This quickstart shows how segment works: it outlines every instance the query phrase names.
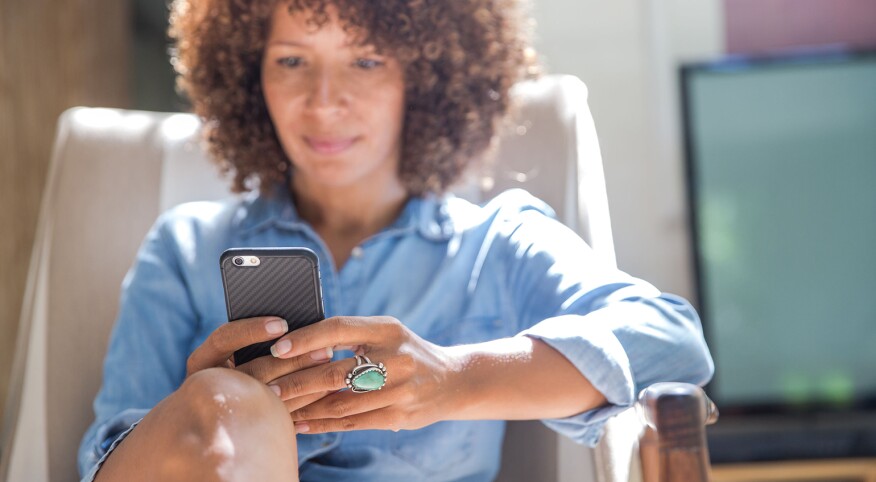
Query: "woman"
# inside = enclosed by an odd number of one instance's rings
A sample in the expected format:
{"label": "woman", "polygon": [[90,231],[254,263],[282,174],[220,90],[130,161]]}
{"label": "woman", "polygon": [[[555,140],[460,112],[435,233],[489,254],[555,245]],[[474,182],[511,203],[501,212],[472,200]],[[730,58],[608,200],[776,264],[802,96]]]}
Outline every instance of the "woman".
{"label": "woman", "polygon": [[[549,216],[549,207],[521,191],[507,192],[482,208],[443,194],[470,162],[486,153],[508,108],[509,87],[534,71],[522,16],[515,0],[278,1],[180,0],[174,4],[171,31],[177,43],[175,62],[183,88],[206,123],[211,153],[234,178],[234,189],[254,192],[236,204],[198,203],[177,207],[161,217],[147,237],[124,286],[121,308],[106,360],[103,385],[95,403],[96,420],[83,439],[78,460],[86,480],[491,480],[497,472],[504,419],[537,419],[581,443],[595,443],[606,418],[631,405],[638,389],[658,381],[706,382],[712,364],[691,306],[615,269],[598,259],[583,241]],[[227,323],[217,259],[224,249],[249,246],[304,246],[316,251],[321,262],[327,320],[287,334],[285,320],[269,317]],[[389,376],[383,389],[360,394],[346,389],[345,378],[358,363],[349,351],[384,364]],[[272,355],[235,367],[229,358],[237,348],[273,339]]]}

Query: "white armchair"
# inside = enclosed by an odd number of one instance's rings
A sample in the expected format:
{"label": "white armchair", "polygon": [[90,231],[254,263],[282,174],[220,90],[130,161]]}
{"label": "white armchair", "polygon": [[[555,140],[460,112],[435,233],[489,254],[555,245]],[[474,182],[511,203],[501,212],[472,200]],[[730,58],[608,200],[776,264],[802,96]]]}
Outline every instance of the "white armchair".
{"label": "white armchair", "polygon": [[[184,201],[228,197],[224,182],[207,160],[199,138],[199,121],[191,115],[74,107],[60,117],[31,263],[2,438],[3,457],[0,475],[4,480],[41,482],[76,480],[76,454],[78,443],[93,416],[91,404],[99,387],[102,361],[117,308],[119,287],[145,233],[162,210]],[[561,218],[607,259],[615,260],[600,153],[583,83],[569,76],[551,76],[516,86],[515,97],[521,102],[515,123],[517,127],[502,138],[492,186],[473,184],[460,190],[468,197],[485,198],[510,187],[523,187],[553,206]],[[634,455],[641,424],[630,410],[614,424],[626,424],[625,429],[611,429],[600,447],[594,452],[563,439],[536,422],[510,423],[500,480],[557,482],[588,480],[584,474],[593,474],[592,480],[625,482],[641,478],[640,464]]]}

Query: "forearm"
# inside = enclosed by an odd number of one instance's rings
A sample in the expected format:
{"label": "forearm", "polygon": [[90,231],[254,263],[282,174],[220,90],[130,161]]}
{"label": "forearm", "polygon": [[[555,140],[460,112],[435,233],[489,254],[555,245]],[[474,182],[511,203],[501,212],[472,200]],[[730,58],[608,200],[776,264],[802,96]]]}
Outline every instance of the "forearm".
{"label": "forearm", "polygon": [[606,400],[567,358],[544,342],[525,336],[520,336],[471,345],[466,345],[448,348],[452,358],[457,361],[447,419],[461,420],[492,419],[506,420],[560,418],[571,416],[604,405]]}

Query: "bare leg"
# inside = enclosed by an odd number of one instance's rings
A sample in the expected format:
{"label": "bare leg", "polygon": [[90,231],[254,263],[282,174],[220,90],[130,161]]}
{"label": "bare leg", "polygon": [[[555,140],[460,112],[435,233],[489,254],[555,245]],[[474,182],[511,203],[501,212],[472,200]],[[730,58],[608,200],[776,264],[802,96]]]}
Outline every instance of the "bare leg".
{"label": "bare leg", "polygon": [[293,424],[282,402],[265,386],[249,376],[225,368],[212,368],[195,373],[175,392],[159,403],[119,445],[107,459],[97,475],[96,482],[123,481],[222,481],[281,480],[298,481],[297,450]]}

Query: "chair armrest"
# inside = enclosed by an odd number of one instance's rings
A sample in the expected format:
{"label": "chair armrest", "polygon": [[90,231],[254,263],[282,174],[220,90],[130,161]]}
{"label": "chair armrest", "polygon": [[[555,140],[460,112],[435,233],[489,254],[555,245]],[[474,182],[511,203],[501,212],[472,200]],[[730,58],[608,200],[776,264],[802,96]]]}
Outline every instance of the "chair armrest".
{"label": "chair armrest", "polygon": [[714,404],[699,386],[683,383],[656,383],[641,392],[637,406],[645,423],[657,432],[659,456],[659,482],[707,482],[710,478],[710,470],[705,433],[705,426],[717,420],[718,412]]}

